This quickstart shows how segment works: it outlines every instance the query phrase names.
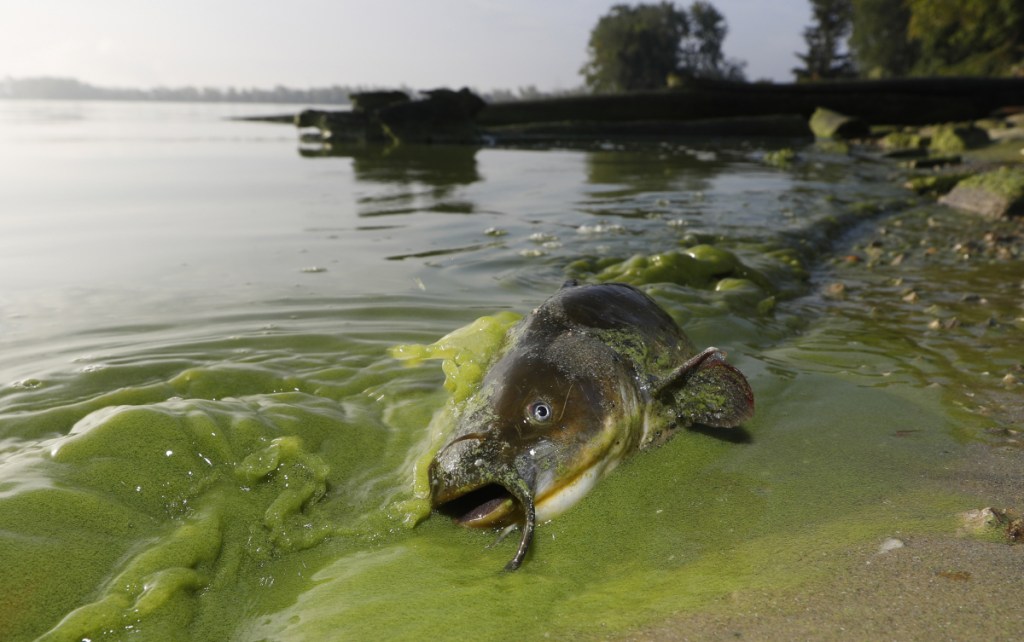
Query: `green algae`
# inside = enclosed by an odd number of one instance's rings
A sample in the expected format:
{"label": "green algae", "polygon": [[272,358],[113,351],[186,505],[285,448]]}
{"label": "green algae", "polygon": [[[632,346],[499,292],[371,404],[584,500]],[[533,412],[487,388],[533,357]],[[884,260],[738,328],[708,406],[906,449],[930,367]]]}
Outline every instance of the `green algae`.
{"label": "green algae", "polygon": [[508,332],[523,317],[514,312],[503,312],[498,314],[481,317],[469,324],[451,332],[431,344],[402,344],[391,347],[388,352],[392,358],[405,362],[409,366],[418,366],[427,360],[442,360],[441,368],[445,376],[444,387],[450,394],[446,405],[435,412],[424,432],[425,437],[419,448],[406,467],[411,469],[412,497],[395,503],[391,512],[400,514],[402,523],[417,524],[430,514],[428,466],[430,462],[452,429],[468,398],[477,390],[489,364],[494,361],[505,344]]}
{"label": "green algae", "polygon": [[930,150],[937,153],[956,153],[978,148],[988,144],[989,138],[985,131],[970,124],[950,124],[935,127],[931,134]]}
{"label": "green algae", "polygon": [[860,138],[867,136],[870,132],[868,125],[859,118],[850,116],[819,106],[810,117],[808,124],[815,137],[819,139],[843,139]]}
{"label": "green algae", "polygon": [[887,134],[879,140],[879,145],[884,149],[920,149],[928,145],[930,140],[915,131],[895,131]]}
{"label": "green algae", "polygon": [[[491,545],[495,534],[469,531],[415,506],[422,462],[453,419],[454,398],[478,385],[481,372],[499,351],[516,315],[480,319],[428,347],[405,344],[390,352],[410,359],[450,359],[445,394],[434,364],[385,370],[389,358],[380,354],[358,371],[327,366],[296,381],[300,386],[349,391],[337,400],[298,392],[273,392],[279,382],[265,369],[267,391],[253,395],[253,373],[221,367],[187,369],[196,390],[213,390],[203,377],[217,378],[217,399],[173,399],[88,413],[69,433],[4,462],[0,512],[6,531],[22,536],[0,538],[7,569],[1,574],[0,631],[5,639],[127,639],[311,639],[372,637],[382,631],[397,639],[449,636],[452,630],[472,630],[483,639],[519,639],[544,635],[595,638],[614,635],[685,610],[708,608],[735,591],[793,586],[832,571],[827,554],[899,532],[947,529],[951,515],[973,505],[928,483],[926,473],[947,455],[955,420],[938,413],[940,391],[898,387],[886,372],[902,358],[843,352],[847,337],[826,326],[786,348],[729,357],[749,376],[758,397],[758,414],[746,427],[750,443],[734,443],[687,431],[622,465],[577,507],[539,529],[533,552],[516,575],[498,572],[514,542]],[[754,289],[755,284],[719,279],[724,294]],[[336,377],[356,379],[345,386],[325,383]],[[228,395],[235,386],[248,396]],[[892,352],[898,340],[881,344]]]}
{"label": "green algae", "polygon": [[655,283],[672,283],[700,288],[713,288],[718,281],[726,277],[744,278],[766,289],[772,288],[768,279],[757,271],[744,265],[733,252],[704,243],[682,249],[650,254],[637,254],[624,260],[606,259],[597,262],[577,261],[568,266],[570,273],[583,274],[591,271],[594,279],[600,282],[621,282],[633,285],[643,285]]}
{"label": "green algae", "polygon": [[510,312],[505,312],[490,316],[485,316],[462,328],[458,329],[429,345],[398,345],[389,350],[392,357],[416,366],[426,359],[441,359],[445,379],[444,386],[452,395],[452,402],[457,405],[468,397],[482,378],[487,365],[493,361],[509,328],[521,319],[520,315]]}
{"label": "green algae", "polygon": [[[921,474],[947,452],[952,421],[932,412],[937,392],[926,390],[881,391],[850,372],[842,358],[819,373],[806,373],[800,348],[763,355],[765,359],[790,366],[791,377],[761,381],[759,393],[771,400],[750,426],[754,442],[739,446],[684,433],[666,446],[626,463],[575,510],[540,528],[536,548],[516,576],[495,573],[496,553],[485,548],[486,538],[433,518],[393,546],[354,553],[323,568],[294,604],[264,617],[246,632],[252,639],[314,639],[325,631],[344,637],[364,637],[383,627],[397,638],[415,639],[471,629],[485,639],[575,635],[588,638],[620,633],[669,613],[705,607],[736,591],[788,587],[834,571],[827,554],[908,530],[940,533],[953,527],[953,513],[967,501],[921,482]],[[860,434],[847,434],[841,417],[857,415]],[[926,439],[910,442],[899,437],[903,430],[924,430]],[[835,461],[829,443],[843,444],[843,460]],[[802,563],[811,550],[819,561],[810,567]],[[402,610],[387,609],[391,602],[402,603]],[[803,412],[790,414],[797,403]]]}
{"label": "green algae", "polygon": [[[339,530],[339,524],[324,519],[320,502],[324,495],[329,468],[319,456],[309,451],[303,442],[319,443],[344,417],[338,408],[330,418],[316,422],[311,413],[303,416],[305,440],[298,435],[274,436],[287,419],[275,414],[272,401],[261,408],[242,402],[172,402],[150,407],[114,407],[85,416],[66,437],[57,438],[31,462],[21,462],[37,476],[53,480],[33,493],[33,520],[48,513],[59,514],[68,538],[83,530],[92,531],[93,540],[122,560],[123,569],[103,583],[104,571],[113,561],[104,554],[33,581],[53,592],[35,607],[61,610],[91,595],[90,585],[105,584],[97,596],[74,608],[42,638],[49,640],[76,640],[97,635],[134,632],[162,639],[180,639],[201,608],[202,596],[227,585],[243,559],[255,561],[314,546]],[[29,526],[17,503],[1,502],[0,512],[6,527],[18,530]],[[7,566],[23,577],[48,566],[25,551]],[[302,404],[301,396],[291,396],[288,402]],[[313,410],[322,403],[305,403]]]}
{"label": "green algae", "polygon": [[733,253],[709,244],[702,244],[683,250],[684,254],[700,262],[712,276],[720,277],[737,273],[743,268],[739,260]]}
{"label": "green algae", "polygon": [[712,266],[682,251],[670,251],[648,255],[637,254],[617,264],[608,266],[595,275],[596,280],[603,282],[621,282],[636,285],[655,282],[666,282],[689,285],[695,287],[708,287],[714,276]]}
{"label": "green algae", "polygon": [[750,292],[755,291],[760,292],[759,286],[749,279],[737,278],[723,278],[715,285],[715,292],[732,292],[741,291]]}
{"label": "green algae", "polygon": [[944,194],[950,191],[961,181],[969,175],[965,173],[944,173],[910,177],[905,184],[907,188],[919,194]]}
{"label": "green algae", "polygon": [[784,148],[765,153],[762,158],[762,162],[770,166],[781,168],[789,168],[797,158],[796,152],[791,148]]}
{"label": "green algae", "polygon": [[755,267],[740,259],[735,253],[708,243],[700,243],[681,249],[652,254],[637,254],[623,260],[607,257],[600,259],[582,259],[572,262],[567,269],[571,276],[589,278],[599,282],[622,282],[637,286],[656,286],[666,284],[715,291],[718,302],[730,310],[750,311],[761,316],[772,313],[780,292],[794,292],[800,289],[799,283],[805,280],[808,274],[797,252],[791,248],[762,249],[755,258],[757,263]]}
{"label": "green algae", "polygon": [[99,599],[73,610],[54,627],[39,638],[41,642],[73,641],[91,638],[105,631],[142,629],[152,635],[173,635],[190,619],[175,602],[181,595],[204,589],[210,583],[206,571],[216,560],[223,545],[220,508],[214,502],[214,508],[194,513],[172,532],[131,559],[124,570],[110,581]]}
{"label": "green algae", "polygon": [[[944,420],[923,410],[920,401],[879,392],[832,374],[818,374],[770,384],[764,394],[783,403],[769,404],[750,426],[753,443],[739,446],[690,433],[681,434],[665,446],[626,462],[575,509],[539,528],[535,549],[517,574],[499,574],[494,566],[507,552],[486,549],[489,537],[434,518],[391,546],[357,552],[322,568],[294,604],[266,616],[247,631],[249,639],[315,639],[326,631],[343,638],[367,636],[382,628],[400,640],[447,635],[452,631],[472,630],[483,639],[502,640],[572,635],[590,638],[615,634],[674,612],[707,606],[737,590],[786,586],[832,572],[827,552],[842,550],[853,542],[874,541],[905,529],[941,530],[951,525],[951,511],[962,503],[939,492],[922,492],[917,478],[924,465],[921,457],[941,453]],[[875,428],[853,438],[844,434],[844,461],[838,464],[829,453],[838,417],[861,410],[870,398],[872,409],[864,424]],[[925,450],[893,435],[892,424],[930,426],[937,440]],[[789,416],[789,402],[797,399],[809,407],[806,416]],[[816,401],[805,396],[810,388],[823,395]],[[814,565],[802,563],[813,550]]]}
{"label": "green algae", "polygon": [[[360,395],[382,376],[374,364],[350,371],[333,364],[311,374],[290,373],[302,388],[347,391],[354,380],[359,396],[334,399],[294,392],[274,392],[281,385],[277,365],[234,369],[194,366],[179,370],[204,392],[216,387],[219,400],[179,399],[170,372],[164,383],[154,382],[153,367],[144,377],[127,370],[119,390],[101,395],[107,406],[94,410],[95,398],[80,403],[81,391],[60,389],[79,382],[89,387],[93,372],[64,383],[55,377],[49,391],[73,402],[33,411],[31,418],[66,433],[31,448],[8,441],[17,452],[0,463],[0,554],[8,561],[0,577],[0,639],[31,639],[56,625],[67,613],[78,612],[66,629],[54,629],[55,640],[91,621],[112,640],[129,631],[145,631],[159,639],[188,639],[190,628],[205,620],[216,595],[233,586],[238,568],[253,568],[321,544],[330,535],[384,531],[400,522],[386,510],[368,510],[364,488],[374,487],[373,501],[392,505],[410,494],[408,478],[365,476],[366,452],[392,452],[399,462],[418,438],[392,435],[382,402],[403,391],[400,387],[371,398]],[[166,567],[147,572],[143,583],[157,587],[145,594],[111,585],[138,556],[161,557],[161,545],[202,514],[221,514],[218,551],[214,563],[178,564],[168,550]],[[10,413],[0,421],[0,430],[11,436],[28,423],[22,413]],[[417,420],[417,413],[396,404],[386,410],[399,421]],[[212,617],[215,628],[230,628],[238,617]],[[139,599],[152,613],[139,620],[126,614],[138,609]],[[214,531],[206,528],[199,540],[214,540]],[[350,380],[346,385],[328,384],[339,376]],[[405,392],[408,399],[418,398],[415,390]]]}
{"label": "green algae", "polygon": [[1024,199],[1024,168],[1018,167],[1003,166],[995,170],[971,176],[958,183],[964,187],[979,188],[996,195],[1010,202]]}
{"label": "green algae", "polygon": [[960,209],[980,214],[989,218],[1011,217],[1024,213],[1024,170],[1017,167],[1003,166],[999,169],[974,175],[961,181],[945,196],[940,199],[941,203]]}

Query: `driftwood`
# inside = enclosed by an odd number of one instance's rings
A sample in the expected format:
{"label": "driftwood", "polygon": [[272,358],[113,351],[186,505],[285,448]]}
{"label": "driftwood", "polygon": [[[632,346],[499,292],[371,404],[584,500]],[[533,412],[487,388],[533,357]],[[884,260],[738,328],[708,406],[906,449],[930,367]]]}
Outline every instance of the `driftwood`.
{"label": "driftwood", "polygon": [[572,121],[681,121],[698,119],[760,116],[772,114],[796,114],[808,119],[817,108],[822,107],[857,117],[869,124],[915,125],[982,118],[1002,107],[1024,104],[1024,79],[952,78],[917,78],[892,80],[825,82],[789,84],[717,82],[699,81],[677,89],[614,95],[584,96],[489,104],[478,116],[478,124],[487,127],[528,123]]}
{"label": "driftwood", "polygon": [[400,102],[383,107],[375,113],[375,117],[389,136],[397,142],[445,142],[450,143],[475,142],[478,138],[475,118],[486,103],[467,88],[457,91],[438,89],[426,92],[427,100]]}
{"label": "driftwood", "polygon": [[807,120],[797,115],[782,114],[745,117],[700,119],[685,121],[583,121],[532,123],[485,128],[481,133],[484,137],[498,144],[519,144],[542,143],[555,140],[569,142],[616,138],[635,140],[681,137],[743,137],[750,138],[769,137],[808,138],[812,136]]}

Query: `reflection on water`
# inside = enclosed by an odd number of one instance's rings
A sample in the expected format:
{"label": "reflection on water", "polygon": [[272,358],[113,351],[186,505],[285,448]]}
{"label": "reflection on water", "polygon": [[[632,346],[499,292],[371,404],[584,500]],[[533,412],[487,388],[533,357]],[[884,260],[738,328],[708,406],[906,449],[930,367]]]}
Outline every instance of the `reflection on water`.
{"label": "reflection on water", "polygon": [[459,188],[481,180],[475,157],[478,150],[470,146],[435,147],[408,145],[389,147],[367,147],[342,149],[332,148],[332,155],[339,152],[352,158],[352,169],[355,179],[364,184],[382,184],[390,187],[388,194],[363,197],[359,201],[359,216],[382,216],[411,213],[421,209],[441,213],[471,214],[474,210],[474,203],[459,196]]}
{"label": "reflection on water", "polygon": [[614,186],[622,186],[628,193],[645,192],[652,193],[665,192],[680,193],[705,191],[710,185],[709,180],[719,173],[728,169],[728,163],[720,158],[720,153],[735,159],[737,155],[725,151],[701,150],[677,143],[647,146],[637,149],[609,147],[588,152],[586,159],[586,180],[591,184],[610,187],[602,195],[610,196],[618,194]]}
{"label": "reflection on water", "polygon": [[439,188],[436,197],[441,198],[447,194],[447,189],[476,182],[481,179],[475,158],[478,148],[471,146],[454,146],[345,144],[324,146],[314,150],[300,148],[301,155],[306,158],[329,157],[351,158],[353,171],[357,180],[369,182],[392,183],[403,185],[417,183]]}
{"label": "reflection on water", "polygon": [[[898,207],[899,190],[876,180],[886,168],[801,148],[802,161],[789,170],[764,166],[753,143],[700,143],[536,150],[353,146],[296,154],[293,129],[223,118],[255,111],[252,106],[0,103],[0,195],[0,560],[0,639],[33,639],[56,626],[54,638],[81,639],[108,630],[113,639],[316,639],[389,634],[416,640],[464,629],[492,639],[610,635],[723,599],[753,583],[770,591],[827,570],[834,553],[903,528],[945,520],[952,500],[926,483],[933,466],[958,452],[942,392],[926,386],[933,377],[950,387],[962,370],[980,381],[988,363],[944,334],[916,335],[928,318],[891,280],[941,276],[925,259],[847,276],[865,295],[840,302],[819,297],[817,284],[835,270],[828,253],[842,233]],[[684,325],[696,345],[720,345],[749,377],[759,399],[749,443],[730,443],[691,432],[625,465],[575,509],[540,529],[535,554],[516,576],[496,576],[506,545],[431,518],[413,530],[415,465],[432,440],[427,425],[446,400],[439,366],[406,367],[387,356],[394,343],[427,343],[487,313],[530,310],[576,269],[588,279],[609,269],[636,279]],[[1006,367],[1015,344],[1011,295],[988,285],[994,324],[981,320],[962,331],[983,342],[991,363]],[[699,286],[657,280],[659,255],[707,271]],[[986,419],[959,419],[960,434],[983,430]],[[898,438],[891,427],[914,431],[914,441]],[[684,248],[705,259],[680,260]],[[920,297],[942,295],[921,284]]]}

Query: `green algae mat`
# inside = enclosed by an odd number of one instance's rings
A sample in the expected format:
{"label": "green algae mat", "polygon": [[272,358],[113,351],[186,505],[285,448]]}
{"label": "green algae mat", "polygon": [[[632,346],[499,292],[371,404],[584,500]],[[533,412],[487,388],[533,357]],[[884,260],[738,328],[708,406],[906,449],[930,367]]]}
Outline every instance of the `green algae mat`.
{"label": "green algae mat", "polygon": [[[623,464],[575,509],[538,529],[537,540],[522,570],[501,573],[515,538],[493,545],[496,534],[466,531],[437,516],[426,518],[422,501],[423,458],[443,434],[448,403],[437,362],[397,366],[384,344],[348,345],[350,368],[323,367],[326,353],[307,354],[290,374],[279,363],[193,367],[165,381],[124,388],[111,373],[102,400],[36,410],[31,418],[7,416],[8,423],[44,423],[75,420],[69,433],[9,452],[2,465],[3,622],[5,639],[309,639],[369,638],[383,630],[398,638],[446,637],[461,629],[489,639],[576,635],[600,638],[713,602],[739,589],[787,587],[831,572],[830,552],[900,533],[952,530],[954,514],[971,503],[926,481],[928,471],[955,457],[958,436],[972,432],[972,425],[949,415],[942,390],[918,386],[909,372],[900,372],[899,340],[880,338],[857,349],[849,338],[850,320],[823,323],[783,348],[733,357],[757,391],[758,410],[741,441],[690,431]],[[473,336],[486,350],[504,326],[477,322]],[[460,372],[448,367],[454,391]]]}

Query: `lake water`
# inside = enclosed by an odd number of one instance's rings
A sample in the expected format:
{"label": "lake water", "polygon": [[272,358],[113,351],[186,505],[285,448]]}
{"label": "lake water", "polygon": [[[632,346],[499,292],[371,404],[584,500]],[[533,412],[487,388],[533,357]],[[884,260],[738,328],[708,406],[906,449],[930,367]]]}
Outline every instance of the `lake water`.
{"label": "lake water", "polygon": [[[948,210],[913,200],[891,180],[892,166],[796,141],[702,141],[517,149],[458,147],[306,147],[292,127],[227,118],[289,111],[279,106],[0,101],[0,639],[292,640],[449,637],[462,630],[489,639],[614,636],[704,607],[741,589],[773,590],[822,577],[835,553],[896,534],[949,529],[952,515],[981,501],[944,485],[941,473],[969,444],[1000,432],[1001,379],[1024,355],[1016,264],[983,245],[967,254],[950,241],[963,224]],[[441,517],[426,517],[417,490],[417,462],[431,447],[447,400],[439,362],[410,367],[389,356],[396,344],[427,343],[486,314],[530,311],[568,278],[628,280],[650,292],[684,327],[697,346],[719,345],[752,382],[759,408],[740,444],[691,431],[624,464],[572,511],[539,528],[535,547],[520,572],[501,574],[515,537],[490,548],[494,533],[464,531]],[[716,272],[695,272],[679,255],[724,250],[738,259]],[[799,158],[780,167],[766,162],[765,153],[795,145]]]}

